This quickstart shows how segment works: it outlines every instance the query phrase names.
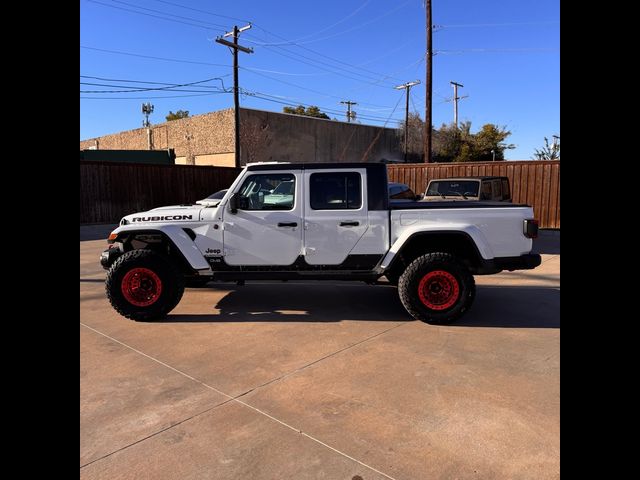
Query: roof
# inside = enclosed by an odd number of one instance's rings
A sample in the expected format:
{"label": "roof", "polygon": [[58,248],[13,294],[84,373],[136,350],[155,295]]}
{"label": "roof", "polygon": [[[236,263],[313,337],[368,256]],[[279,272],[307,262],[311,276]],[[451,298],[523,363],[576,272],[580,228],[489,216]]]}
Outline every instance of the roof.
{"label": "roof", "polygon": [[505,176],[470,176],[468,177],[452,177],[440,178],[432,179],[432,181],[449,181],[454,180],[458,181],[463,180],[485,180],[506,179],[509,177]]}
{"label": "roof", "polygon": [[264,163],[255,163],[247,165],[247,170],[252,171],[283,169],[291,170],[324,169],[342,169],[365,168],[369,170],[372,169],[382,169],[386,171],[386,165],[381,163],[367,162],[348,162],[308,163],[297,163],[275,162],[266,162]]}

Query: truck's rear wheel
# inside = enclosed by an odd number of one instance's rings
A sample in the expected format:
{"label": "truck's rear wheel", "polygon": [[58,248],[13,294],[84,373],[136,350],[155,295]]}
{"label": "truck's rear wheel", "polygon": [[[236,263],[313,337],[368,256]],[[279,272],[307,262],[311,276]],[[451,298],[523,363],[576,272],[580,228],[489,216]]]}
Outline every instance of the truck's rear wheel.
{"label": "truck's rear wheel", "polygon": [[475,280],[466,267],[456,261],[452,255],[447,253],[430,253],[417,258],[405,270],[400,277],[398,285],[398,290],[401,302],[405,308],[414,318],[430,323],[442,324],[451,322],[459,318],[470,308],[475,296]]}
{"label": "truck's rear wheel", "polygon": [[106,285],[106,292],[110,302],[116,311],[125,317],[135,320],[155,320],[163,317],[179,303],[184,291],[184,277],[168,259],[150,250],[133,250],[125,253],[116,260],[110,268],[107,274]]}

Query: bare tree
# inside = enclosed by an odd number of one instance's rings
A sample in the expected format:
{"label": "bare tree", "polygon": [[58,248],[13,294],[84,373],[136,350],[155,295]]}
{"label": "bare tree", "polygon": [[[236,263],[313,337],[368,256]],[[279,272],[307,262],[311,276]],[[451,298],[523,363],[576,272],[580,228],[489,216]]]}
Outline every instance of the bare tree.
{"label": "bare tree", "polygon": [[[408,118],[407,152],[408,162],[422,162],[424,153],[423,148],[424,122],[417,113],[409,113]],[[405,147],[404,145],[405,133],[404,135],[405,126],[404,122],[400,122],[397,130],[397,134],[399,137],[402,150],[403,152]]]}
{"label": "bare tree", "polygon": [[256,119],[248,120],[242,122],[240,127],[241,149],[246,155],[247,163],[269,160],[265,157],[268,145],[269,147],[273,140],[269,130],[269,124]]}

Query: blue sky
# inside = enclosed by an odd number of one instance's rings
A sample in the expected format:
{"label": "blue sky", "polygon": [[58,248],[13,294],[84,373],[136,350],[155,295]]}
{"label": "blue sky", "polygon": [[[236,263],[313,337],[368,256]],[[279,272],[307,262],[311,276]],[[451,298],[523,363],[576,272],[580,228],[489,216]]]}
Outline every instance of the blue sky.
{"label": "blue sky", "polygon": [[[80,139],[141,127],[141,102],[150,101],[156,107],[150,122],[161,123],[168,111],[187,110],[193,115],[233,107],[233,94],[221,91],[232,86],[232,56],[228,48],[213,41],[230,28],[252,22],[253,28],[240,34],[240,44],[254,48],[254,54],[240,54],[241,106],[280,112],[284,105],[310,104],[319,106],[333,118],[345,120],[342,99],[359,102],[354,108],[363,124],[395,126],[404,118],[404,96],[393,86],[418,79],[423,83],[411,89],[410,111],[418,111],[424,119],[425,79],[425,15],[422,0],[325,0],[321,2],[240,0],[228,1],[180,0],[82,0],[80,6]],[[453,122],[452,80],[464,85],[458,93],[469,97],[459,101],[459,119],[472,121],[472,132],[489,122],[505,127],[513,133],[507,140],[517,148],[506,152],[506,159],[529,160],[547,137],[560,134],[560,47],[559,0],[461,0],[455,1],[433,0],[433,51],[433,125]],[[210,80],[181,88],[170,86]]]}

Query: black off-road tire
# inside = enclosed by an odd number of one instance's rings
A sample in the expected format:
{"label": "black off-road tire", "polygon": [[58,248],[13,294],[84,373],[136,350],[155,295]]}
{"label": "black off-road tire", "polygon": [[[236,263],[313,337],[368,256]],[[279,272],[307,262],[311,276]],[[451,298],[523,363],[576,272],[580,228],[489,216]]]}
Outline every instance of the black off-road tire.
{"label": "black off-road tire", "polygon": [[475,282],[473,277],[466,267],[458,262],[452,254],[438,252],[426,254],[415,259],[400,276],[398,287],[399,297],[407,312],[417,319],[428,323],[441,324],[453,322],[462,316],[471,306],[475,297]]}
{"label": "black off-road tire", "polygon": [[115,310],[124,317],[139,321],[146,321],[160,319],[176,307],[184,293],[185,283],[184,276],[178,269],[171,260],[153,251],[140,249],[127,252],[118,258],[108,270],[106,281],[106,291],[108,299]]}

